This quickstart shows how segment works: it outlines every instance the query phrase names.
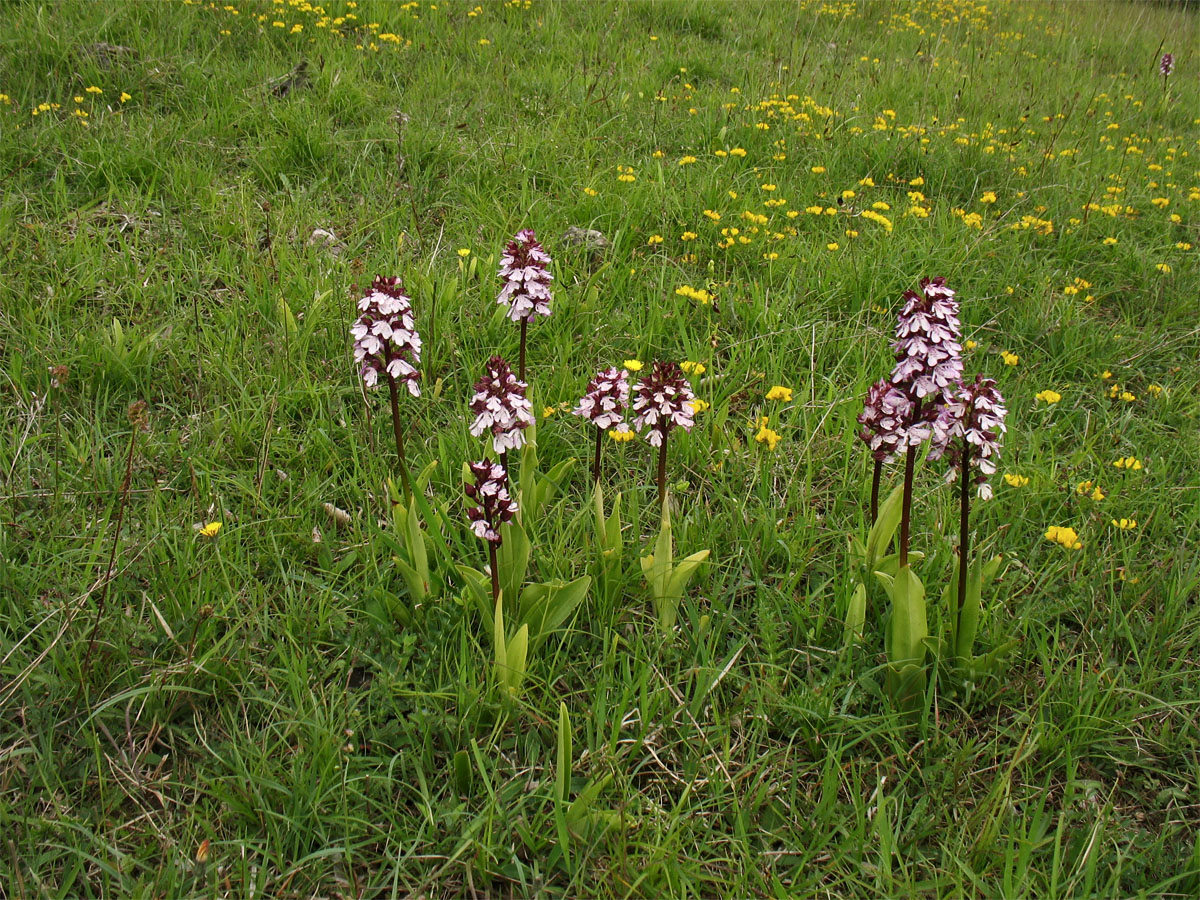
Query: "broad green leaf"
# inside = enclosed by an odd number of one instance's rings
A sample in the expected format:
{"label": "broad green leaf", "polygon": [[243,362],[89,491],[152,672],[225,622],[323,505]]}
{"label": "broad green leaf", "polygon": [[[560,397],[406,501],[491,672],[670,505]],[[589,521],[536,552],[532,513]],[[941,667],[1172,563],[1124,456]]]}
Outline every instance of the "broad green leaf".
{"label": "broad green leaf", "polygon": [[886,553],[901,519],[903,498],[903,484],[899,484],[892,491],[879,508],[876,520],[868,535],[865,551],[866,565],[877,567],[878,560]]}
{"label": "broad green leaf", "polygon": [[414,603],[422,603],[427,599],[429,592],[429,582],[424,578],[411,566],[397,557],[395,561],[406,582],[410,596]]}
{"label": "broad green leaf", "polygon": [[529,633],[528,625],[522,625],[506,648],[506,658],[507,670],[506,683],[510,694],[514,697],[518,695],[526,670]]}
{"label": "broad green leaf", "polygon": [[493,614],[490,578],[486,575],[473,568],[456,564],[455,568],[462,578],[466,586],[464,600],[468,600],[473,603],[479,612],[486,628],[493,624]]}
{"label": "broad green leaf", "polygon": [[856,586],[848,606],[845,623],[845,639],[847,644],[862,638],[865,622],[867,598],[867,586],[860,581]]}
{"label": "broad green leaf", "polygon": [[923,641],[928,635],[923,585],[908,566],[900,567],[892,587],[892,614],[889,626],[892,634],[890,663],[896,666],[923,665],[925,654]]}
{"label": "broad green leaf", "polygon": [[497,549],[498,574],[501,591],[514,602],[519,598],[521,587],[525,581],[531,550],[530,542],[526,533],[520,522],[514,520],[501,526],[500,533],[503,541]]}

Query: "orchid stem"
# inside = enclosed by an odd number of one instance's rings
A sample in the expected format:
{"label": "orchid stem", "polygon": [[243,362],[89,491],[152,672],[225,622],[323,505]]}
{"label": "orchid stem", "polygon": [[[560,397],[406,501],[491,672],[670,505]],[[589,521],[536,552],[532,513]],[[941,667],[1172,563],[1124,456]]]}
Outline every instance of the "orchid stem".
{"label": "orchid stem", "polygon": [[663,435],[662,441],[659,448],[657,477],[658,487],[658,498],[660,507],[664,504],[666,489],[667,435]]}
{"label": "orchid stem", "polygon": [[904,569],[908,564],[908,556],[910,529],[910,517],[913,488],[913,480],[915,463],[916,447],[909,447],[906,452],[901,523],[900,528],[899,567]]}
{"label": "orchid stem", "polygon": [[599,482],[601,477],[601,465],[603,429],[596,427],[596,433],[595,450],[593,468],[593,482]]}
{"label": "orchid stem", "polygon": [[406,502],[411,501],[413,493],[406,461],[400,420],[398,392],[395,380],[389,373],[388,380],[390,395],[393,429]]}
{"label": "orchid stem", "polygon": [[961,633],[961,618],[966,592],[970,543],[969,524],[970,445],[964,438],[961,465],[960,500],[960,533],[957,607],[955,617],[955,639],[956,645]]}
{"label": "orchid stem", "polygon": [[883,463],[881,459],[875,459],[872,482],[870,504],[870,511],[871,525],[873,527],[877,519],[878,513],[878,501]]}

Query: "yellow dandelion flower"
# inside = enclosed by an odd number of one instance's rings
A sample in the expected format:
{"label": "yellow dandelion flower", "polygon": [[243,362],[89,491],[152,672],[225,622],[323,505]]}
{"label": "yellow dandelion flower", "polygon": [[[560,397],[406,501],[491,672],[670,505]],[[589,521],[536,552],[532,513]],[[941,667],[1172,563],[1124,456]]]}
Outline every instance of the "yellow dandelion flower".
{"label": "yellow dandelion flower", "polygon": [[631,372],[638,372],[644,367],[644,363],[637,359],[627,359],[623,361],[623,368]]}
{"label": "yellow dandelion flower", "polygon": [[222,523],[218,521],[214,521],[207,524],[200,529],[199,532],[202,536],[209,538],[213,538],[218,534],[222,527]]}

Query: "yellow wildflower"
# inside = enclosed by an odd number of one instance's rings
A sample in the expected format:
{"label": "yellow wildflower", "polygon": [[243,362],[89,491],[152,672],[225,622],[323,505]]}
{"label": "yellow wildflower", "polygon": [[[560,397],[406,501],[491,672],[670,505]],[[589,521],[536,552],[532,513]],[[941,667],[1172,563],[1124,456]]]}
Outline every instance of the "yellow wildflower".
{"label": "yellow wildflower", "polygon": [[791,402],[793,397],[792,393],[792,389],[784,386],[776,385],[769,390],[766,395],[767,400],[787,402]]}
{"label": "yellow wildflower", "polygon": [[631,372],[638,372],[644,367],[644,363],[637,359],[625,359],[622,367]]}
{"label": "yellow wildflower", "polygon": [[1055,404],[1061,401],[1062,397],[1060,393],[1050,389],[1046,389],[1036,394],[1035,398],[1048,404]]}
{"label": "yellow wildflower", "polygon": [[680,368],[684,373],[695,376],[703,375],[707,369],[702,363],[686,360],[680,363]]}
{"label": "yellow wildflower", "polygon": [[1143,467],[1142,462],[1135,457],[1131,456],[1129,457],[1121,458],[1113,462],[1113,466],[1117,468],[1131,470],[1141,470]]}
{"label": "yellow wildflower", "polygon": [[199,532],[203,537],[212,538],[218,534],[222,527],[222,523],[218,521],[214,521],[207,524],[200,529]]}
{"label": "yellow wildflower", "polygon": [[1013,473],[1005,473],[1003,477],[1006,483],[1014,487],[1022,487],[1028,485],[1030,480],[1028,477]]}
{"label": "yellow wildflower", "polygon": [[1058,526],[1050,526],[1045,534],[1045,538],[1061,545],[1066,549],[1077,550],[1082,549],[1082,544],[1079,540],[1077,534],[1073,528]]}
{"label": "yellow wildflower", "polygon": [[1127,518],[1118,519],[1111,519],[1111,524],[1115,527],[1121,530],[1131,530],[1136,529],[1138,524],[1136,520]]}
{"label": "yellow wildflower", "polygon": [[1019,357],[1017,354],[1006,351],[1002,351],[1002,358],[1005,365],[1010,366],[1016,366],[1019,362]]}

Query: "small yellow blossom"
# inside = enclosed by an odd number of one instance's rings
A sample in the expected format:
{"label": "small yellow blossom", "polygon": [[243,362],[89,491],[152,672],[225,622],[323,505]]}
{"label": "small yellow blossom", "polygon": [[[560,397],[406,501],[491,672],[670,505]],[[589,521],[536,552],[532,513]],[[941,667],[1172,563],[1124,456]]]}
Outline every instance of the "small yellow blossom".
{"label": "small yellow blossom", "polygon": [[652,154],[652,158],[658,159],[663,158],[666,154],[661,150],[655,150]]}
{"label": "small yellow blossom", "polygon": [[1137,528],[1138,524],[1136,520],[1127,518],[1118,519],[1111,519],[1111,524],[1115,527],[1121,530],[1132,530]]}
{"label": "small yellow blossom", "polygon": [[626,426],[619,426],[608,430],[608,434],[611,439],[616,442],[629,442],[635,440],[637,436],[635,432]]}
{"label": "small yellow blossom", "polygon": [[1135,470],[1142,470],[1143,464],[1135,457],[1129,457],[1121,458],[1113,462],[1113,466],[1120,469]]}
{"label": "small yellow blossom", "polygon": [[817,165],[819,166],[812,166],[810,170],[813,174],[824,174],[826,171],[826,167]]}
{"label": "small yellow blossom", "polygon": [[923,177],[919,176],[909,181],[909,185],[915,187],[920,187],[924,185],[925,181]]}
{"label": "small yellow blossom", "polygon": [[793,398],[793,394],[792,389],[779,385],[775,385],[766,393],[766,399],[772,401],[791,402]]}
{"label": "small yellow blossom", "polygon": [[826,245],[828,251],[837,251],[839,248],[839,244],[835,242],[831,242]]}
{"label": "small yellow blossom", "polygon": [[1160,263],[1155,266],[1157,271],[1163,274],[1169,274],[1173,271],[1170,265],[1165,263]]}
{"label": "small yellow blossom", "polygon": [[638,372],[644,367],[644,363],[637,359],[625,359],[622,367],[631,372]]}
{"label": "small yellow blossom", "polygon": [[976,341],[972,340],[967,340],[964,344],[964,348],[967,350],[971,350],[975,349],[978,345]]}
{"label": "small yellow blossom", "polygon": [[755,441],[766,445],[769,452],[773,451],[781,440],[781,436],[775,431],[768,427],[769,416],[763,416],[759,418],[758,430],[755,436]]}
{"label": "small yellow blossom", "polygon": [[1102,489],[1091,480],[1086,480],[1078,484],[1076,488],[1077,494],[1081,496],[1089,496],[1094,501],[1098,502],[1104,499],[1107,495]]}
{"label": "small yellow blossom", "polygon": [[97,94],[101,94],[103,93],[102,89],[96,86],[90,86],[85,89],[86,93]]}
{"label": "small yellow blossom", "polygon": [[680,235],[680,240],[685,242],[690,241],[696,240],[697,236],[696,232],[686,231]]}
{"label": "small yellow blossom", "polygon": [[1014,487],[1023,487],[1029,484],[1029,477],[1013,473],[1005,473],[1003,477],[1006,483]]}
{"label": "small yellow blossom", "polygon": [[1151,384],[1147,386],[1147,391],[1155,397],[1159,397],[1163,392],[1163,387],[1157,384]]}
{"label": "small yellow blossom", "polygon": [[995,192],[986,190],[980,198],[979,202],[983,204],[993,204],[997,202],[997,196]]}
{"label": "small yellow blossom", "polygon": [[1045,534],[1045,538],[1061,545],[1066,549],[1077,550],[1082,549],[1082,544],[1079,540],[1077,534],[1073,528],[1058,526],[1050,526]]}
{"label": "small yellow blossom", "polygon": [[702,212],[704,216],[715,222],[720,221],[721,217],[720,213],[714,211],[710,209],[706,209]]}
{"label": "small yellow blossom", "polygon": [[695,156],[688,155],[683,157],[678,161],[678,165],[682,166],[692,164],[698,161]]}
{"label": "small yellow blossom", "polygon": [[222,523],[218,521],[214,521],[201,528],[199,532],[203,537],[213,538],[218,534],[222,527]]}
{"label": "small yellow blossom", "polygon": [[1019,362],[1019,356],[1006,350],[1001,353],[1004,364],[1008,366],[1016,366]]}
{"label": "small yellow blossom", "polygon": [[747,152],[744,148],[738,147],[734,147],[729,152],[731,156],[735,156],[740,158],[744,158],[747,154]]}
{"label": "small yellow blossom", "polygon": [[1132,393],[1126,390],[1121,392],[1119,396],[1122,401],[1129,403],[1136,401],[1137,397]]}
{"label": "small yellow blossom", "polygon": [[1061,401],[1062,397],[1060,393],[1050,389],[1046,389],[1036,394],[1035,398],[1048,404],[1055,404]]}
{"label": "small yellow blossom", "polygon": [[693,412],[699,414],[711,409],[711,404],[704,400],[697,398],[691,401]]}
{"label": "small yellow blossom", "polygon": [[597,197],[598,191],[593,188],[589,187],[584,187],[583,192],[588,196]]}
{"label": "small yellow blossom", "polygon": [[542,411],[542,418],[548,418],[556,413],[556,407],[552,406],[545,406]]}
{"label": "small yellow blossom", "polygon": [[1100,375],[1103,380],[1107,380],[1113,378],[1112,372],[1108,370],[1104,370]]}
{"label": "small yellow blossom", "polygon": [[1118,244],[1118,238],[1109,236],[1103,239],[1102,244],[1105,246],[1114,246]]}
{"label": "small yellow blossom", "polygon": [[458,256],[465,258],[471,254],[471,250],[468,248],[460,248],[457,252]]}
{"label": "small yellow blossom", "polygon": [[647,242],[648,246],[656,246],[661,244],[664,242],[664,238],[660,235],[656,234],[650,236]]}
{"label": "small yellow blossom", "polygon": [[680,363],[680,367],[683,372],[690,375],[697,376],[702,375],[706,372],[706,368],[703,364],[698,362],[686,360]]}

